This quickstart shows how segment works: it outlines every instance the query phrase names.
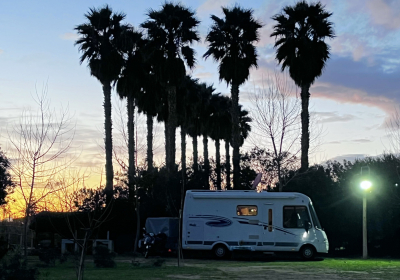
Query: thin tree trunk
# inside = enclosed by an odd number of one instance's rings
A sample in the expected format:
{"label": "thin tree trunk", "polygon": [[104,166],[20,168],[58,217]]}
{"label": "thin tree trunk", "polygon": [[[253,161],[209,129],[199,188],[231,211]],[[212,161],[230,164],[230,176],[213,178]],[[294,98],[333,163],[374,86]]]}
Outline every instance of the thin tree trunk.
{"label": "thin tree trunk", "polygon": [[205,189],[209,190],[209,171],[210,169],[208,155],[208,138],[204,133],[203,138],[203,146],[204,164],[205,173],[204,180],[204,185]]}
{"label": "thin tree trunk", "polygon": [[104,82],[103,87],[104,99],[104,103],[105,125],[104,124],[105,130],[105,141],[106,163],[105,167],[106,171],[106,186],[105,188],[107,196],[107,202],[111,199],[113,192],[113,175],[112,152],[112,130],[111,107],[111,86],[109,82]]}
{"label": "thin tree trunk", "polygon": [[309,106],[309,101],[310,95],[309,90],[310,86],[309,84],[301,87],[301,104],[302,108],[301,117],[302,126],[301,145],[301,165],[300,172],[304,172],[308,169],[309,165],[308,153],[309,151],[309,110],[308,112]]}
{"label": "thin tree trunk", "polygon": [[164,125],[165,125],[164,129],[165,137],[165,164],[166,168],[168,168],[169,156],[170,156],[169,149],[170,148],[169,143],[170,139],[169,135],[168,120],[165,120]]}
{"label": "thin tree trunk", "polygon": [[169,162],[167,162],[167,170],[172,173],[175,169],[175,149],[176,151],[175,142],[175,134],[177,123],[176,101],[176,86],[172,86],[168,88],[168,124],[169,132],[168,130],[169,138]]}
{"label": "thin tree trunk", "polygon": [[84,265],[86,253],[87,240],[89,237],[87,232],[86,231],[82,247],[81,255],[79,261],[77,275],[77,279],[79,280],[83,280],[84,272]]}
{"label": "thin tree trunk", "polygon": [[137,251],[139,238],[140,230],[140,205],[138,195],[138,186],[136,186],[136,192],[135,190],[136,196],[135,194],[136,217],[137,221],[136,226],[136,232],[134,248],[134,253],[138,252]]}
{"label": "thin tree trunk", "polygon": [[232,84],[231,90],[232,104],[232,133],[233,155],[233,181],[234,189],[242,189],[240,182],[240,156],[239,147],[240,143],[239,120],[239,86],[236,84]]}
{"label": "thin tree trunk", "polygon": [[230,159],[230,146],[229,141],[225,140],[225,152],[226,160],[225,164],[226,166],[226,189],[230,189],[231,187],[231,181],[230,174],[231,176],[230,170],[231,172]]}
{"label": "thin tree trunk", "polygon": [[281,174],[281,162],[279,159],[279,162],[277,164],[278,177],[279,181],[279,192],[282,192],[283,190],[283,182]]}
{"label": "thin tree trunk", "polygon": [[193,146],[193,168],[195,173],[199,172],[198,171],[198,145],[197,136],[198,135],[194,136],[192,140]]}
{"label": "thin tree trunk", "polygon": [[148,170],[149,172],[153,170],[153,116],[152,116],[149,114],[147,114],[147,160]]}
{"label": "thin tree trunk", "polygon": [[134,193],[134,187],[135,165],[135,149],[134,128],[134,101],[133,96],[129,95],[128,94],[127,101],[128,122],[127,127],[128,125],[128,154],[129,158],[128,175],[128,179],[129,193],[132,194]]}
{"label": "thin tree trunk", "polygon": [[184,175],[183,178],[184,181],[186,177],[186,131],[182,126],[181,128],[181,157],[182,171]]}
{"label": "thin tree trunk", "polygon": [[216,165],[217,183],[217,189],[220,190],[221,190],[221,175],[220,158],[220,140],[218,139],[215,140],[216,152]]}

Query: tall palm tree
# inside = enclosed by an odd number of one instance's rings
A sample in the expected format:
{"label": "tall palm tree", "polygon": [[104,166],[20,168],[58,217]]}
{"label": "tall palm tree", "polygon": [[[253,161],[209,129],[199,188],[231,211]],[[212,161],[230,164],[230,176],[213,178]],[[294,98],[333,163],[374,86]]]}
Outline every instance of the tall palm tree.
{"label": "tall palm tree", "polygon": [[144,41],[140,32],[134,31],[133,29],[126,32],[124,43],[123,50],[127,58],[125,62],[120,76],[116,85],[116,90],[120,98],[127,98],[127,110],[128,120],[127,124],[128,140],[128,183],[131,195],[134,193],[133,184],[135,173],[135,152],[134,129],[134,116],[135,106],[134,102],[143,87],[143,81],[146,73],[143,71],[145,63],[142,51],[144,45]]}
{"label": "tall palm tree", "polygon": [[308,159],[309,143],[309,110],[308,112],[310,94],[309,89],[317,77],[321,76],[323,70],[330,55],[329,51],[330,47],[324,42],[325,38],[334,38],[334,31],[332,25],[327,19],[333,14],[326,11],[324,6],[320,3],[309,4],[305,1],[300,1],[296,5],[284,7],[282,12],[271,18],[277,22],[271,35],[276,37],[275,45],[276,51],[276,58],[281,66],[282,72],[288,67],[290,76],[301,89],[302,112],[301,113],[302,130],[301,141],[301,166],[300,171],[304,171],[308,169],[309,163]]}
{"label": "tall palm tree", "polygon": [[190,106],[190,113],[189,118],[187,124],[186,130],[189,136],[192,137],[193,153],[193,170],[197,173],[199,169],[198,166],[198,138],[201,134],[201,120],[200,116],[203,111],[203,104],[202,100],[201,87],[197,80],[194,80],[194,84],[195,83],[188,93],[187,102]]}
{"label": "tall palm tree", "polygon": [[79,37],[75,44],[79,46],[79,51],[83,53],[80,58],[81,65],[86,59],[90,69],[91,75],[97,78],[103,86],[104,100],[105,129],[106,175],[106,190],[111,198],[113,187],[112,143],[111,99],[111,85],[118,77],[124,62],[122,53],[119,46],[123,42],[122,37],[126,30],[131,28],[129,25],[120,23],[125,19],[125,14],[121,13],[114,13],[110,7],[107,5],[101,9],[91,8],[85,16],[88,22],[75,27]]}
{"label": "tall palm tree", "polygon": [[208,51],[203,55],[206,59],[211,55],[219,64],[219,78],[231,85],[232,108],[231,112],[232,116],[232,129],[233,161],[234,172],[233,180],[235,189],[241,189],[239,180],[240,172],[239,141],[240,143],[239,128],[239,86],[245,82],[249,76],[249,69],[253,67],[257,67],[257,55],[255,46],[252,44],[259,40],[258,29],[262,27],[260,23],[253,18],[253,10],[249,9],[244,9],[238,6],[231,8],[222,8],[225,18],[219,18],[212,14],[213,25],[207,35],[206,40],[209,44]]}
{"label": "tall palm tree", "polygon": [[195,63],[194,50],[189,46],[195,41],[199,41],[199,36],[196,30],[199,22],[195,17],[195,13],[180,4],[175,4],[167,2],[163,4],[161,9],[157,11],[151,9],[147,14],[149,19],[141,25],[147,32],[148,38],[150,42],[149,48],[154,51],[154,55],[158,58],[158,66],[154,69],[157,76],[168,92],[167,148],[166,150],[167,166],[167,170],[172,171],[175,167],[175,132],[177,125],[176,100],[176,89],[185,76],[185,61],[189,68],[193,68]]}
{"label": "tall palm tree", "polygon": [[178,123],[180,127],[181,137],[181,165],[183,174],[186,174],[186,136],[190,127],[197,116],[193,114],[193,108],[198,105],[195,103],[198,102],[197,97],[198,83],[198,79],[195,79],[188,75],[187,74],[184,81],[178,89],[177,94]]}
{"label": "tall palm tree", "polygon": [[201,101],[201,110],[199,116],[201,126],[200,127],[203,138],[203,146],[204,168],[204,188],[209,190],[209,183],[210,167],[208,151],[208,137],[210,130],[210,125],[212,110],[210,103],[212,95],[215,89],[212,85],[208,85],[205,83],[201,83],[199,86],[200,89],[199,92],[201,96],[200,103]]}
{"label": "tall palm tree", "polygon": [[145,75],[141,78],[142,82],[142,89],[136,98],[136,102],[139,112],[146,114],[147,136],[147,154],[146,158],[147,164],[147,169],[149,172],[153,170],[153,129],[154,119],[159,113],[161,114],[162,110],[164,91],[162,87],[158,82],[155,76],[154,72],[154,68],[157,63],[154,59],[156,58],[151,55],[152,51],[148,49],[148,43],[147,39],[145,45],[144,43],[142,54],[144,55],[144,59],[141,72]]}
{"label": "tall palm tree", "polygon": [[229,97],[223,96],[219,94],[214,94],[211,98],[210,103],[212,109],[212,113],[210,119],[210,127],[209,134],[211,138],[215,141],[216,155],[216,167],[217,183],[216,187],[219,191],[221,188],[221,174],[220,151],[220,140],[225,138],[227,134],[231,134],[231,129],[228,127],[231,121],[230,108],[231,105]]}

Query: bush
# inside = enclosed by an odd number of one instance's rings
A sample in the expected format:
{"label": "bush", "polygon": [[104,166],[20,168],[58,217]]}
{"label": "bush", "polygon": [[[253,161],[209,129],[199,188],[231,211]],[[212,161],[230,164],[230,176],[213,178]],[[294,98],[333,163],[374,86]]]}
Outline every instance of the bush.
{"label": "bush", "polygon": [[26,263],[23,261],[22,257],[19,252],[18,252],[7,255],[7,256],[3,261],[3,263],[0,269],[0,280],[36,280],[36,276],[38,275],[38,270],[35,268],[28,268]]}
{"label": "bush", "polygon": [[8,242],[7,242],[2,238],[4,237],[0,237],[0,260],[5,256],[8,251]]}
{"label": "bush", "polygon": [[107,247],[103,246],[96,246],[94,252],[93,257],[96,267],[101,268],[112,268],[116,266],[116,264],[114,260],[113,260],[115,256],[115,253],[110,252]]}
{"label": "bush", "polygon": [[39,259],[41,261],[45,263],[46,265],[51,266],[55,266],[55,263],[56,259],[60,257],[60,254],[57,249],[53,248],[46,248],[44,249],[40,249],[38,253]]}

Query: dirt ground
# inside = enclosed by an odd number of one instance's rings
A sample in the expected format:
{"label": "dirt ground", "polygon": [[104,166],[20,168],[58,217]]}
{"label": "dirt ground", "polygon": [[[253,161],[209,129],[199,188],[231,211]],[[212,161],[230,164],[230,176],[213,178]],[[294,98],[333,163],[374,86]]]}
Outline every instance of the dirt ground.
{"label": "dirt ground", "polygon": [[[167,277],[173,279],[264,279],[282,280],[303,279],[311,280],[340,279],[399,279],[399,268],[384,268],[374,271],[347,271],[329,268],[318,265],[314,266],[300,260],[286,260],[282,263],[281,261],[275,262],[275,259],[267,258],[252,260],[214,260],[197,258],[195,259],[184,259],[181,263],[182,266],[189,267],[194,267],[215,268],[215,272],[211,275],[168,275]],[[170,266],[177,266],[177,259],[167,257],[165,265]],[[151,259],[139,259],[138,261],[143,263],[155,261]],[[256,261],[257,265],[251,265],[252,261]],[[314,262],[325,261],[322,259],[318,259]],[[265,265],[262,263],[260,261],[265,262]]]}

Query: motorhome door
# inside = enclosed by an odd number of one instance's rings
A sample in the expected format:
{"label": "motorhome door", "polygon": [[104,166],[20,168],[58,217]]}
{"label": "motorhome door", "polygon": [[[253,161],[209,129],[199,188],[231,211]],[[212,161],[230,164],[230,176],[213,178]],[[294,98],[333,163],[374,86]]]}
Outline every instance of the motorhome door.
{"label": "motorhome door", "polygon": [[274,208],[272,203],[270,204],[264,204],[263,207],[263,229],[262,246],[273,249],[275,244],[275,232],[274,225],[276,218],[275,219],[276,214],[273,208]]}

